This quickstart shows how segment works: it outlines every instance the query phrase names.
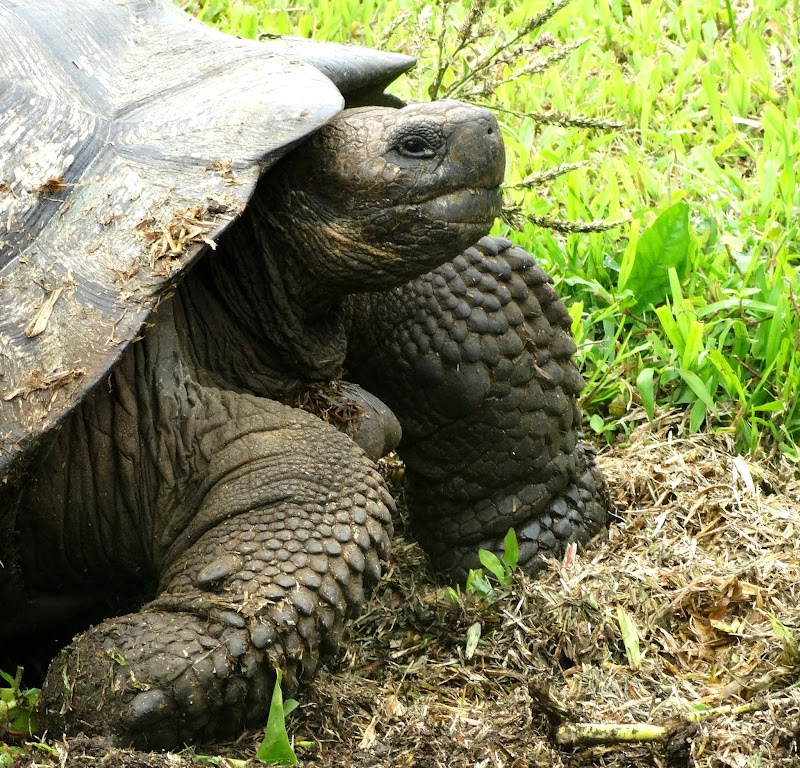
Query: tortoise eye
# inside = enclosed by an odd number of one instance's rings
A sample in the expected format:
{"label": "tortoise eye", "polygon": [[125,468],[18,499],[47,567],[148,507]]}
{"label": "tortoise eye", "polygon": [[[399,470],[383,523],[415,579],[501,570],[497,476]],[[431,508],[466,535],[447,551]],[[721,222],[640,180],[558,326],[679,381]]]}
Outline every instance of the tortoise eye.
{"label": "tortoise eye", "polygon": [[415,158],[432,158],[435,154],[435,149],[426,138],[418,135],[414,135],[404,138],[399,144],[398,150],[405,156]]}

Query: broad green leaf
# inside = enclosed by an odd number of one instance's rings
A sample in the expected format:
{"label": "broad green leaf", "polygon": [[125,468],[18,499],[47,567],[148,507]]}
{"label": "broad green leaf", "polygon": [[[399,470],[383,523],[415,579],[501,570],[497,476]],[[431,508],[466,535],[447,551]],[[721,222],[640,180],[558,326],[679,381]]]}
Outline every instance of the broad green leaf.
{"label": "broad green leaf", "polygon": [[690,433],[697,433],[705,421],[708,410],[706,405],[703,401],[698,399],[692,405],[690,412]]}
{"label": "broad green leaf", "polygon": [[753,406],[752,409],[755,412],[781,412],[785,411],[787,407],[787,403],[783,401],[772,401],[759,405]]}
{"label": "broad green leaf", "polygon": [[715,406],[713,398],[711,394],[706,386],[697,374],[683,369],[679,369],[678,373],[687,385],[692,391],[707,407],[710,411],[715,412]]}
{"label": "broad green leaf", "polygon": [[705,324],[691,319],[685,337],[685,343],[682,358],[683,367],[688,369],[697,366],[700,355],[703,351],[703,347]]}
{"label": "broad green leaf", "polygon": [[285,726],[285,714],[281,689],[282,671],[276,668],[276,680],[271,701],[265,735],[256,754],[256,759],[269,765],[292,766],[297,765],[297,759],[288,738]]}
{"label": "broad green leaf", "polygon": [[655,312],[670,343],[675,351],[682,356],[685,348],[685,341],[680,331],[678,324],[675,320],[672,309],[669,305],[663,305],[656,308]]}
{"label": "broad green leaf", "polygon": [[478,553],[481,564],[495,576],[501,582],[504,575],[504,567],[501,561],[493,552],[481,549]]}
{"label": "broad green leaf", "polygon": [[602,434],[604,430],[605,426],[604,420],[599,414],[595,413],[590,418],[589,422],[592,429],[596,434]]}
{"label": "broad green leaf", "polygon": [[738,137],[736,133],[730,133],[714,145],[712,151],[714,158],[718,157],[726,152],[738,141]]}
{"label": "broad green leaf", "polygon": [[568,305],[568,310],[572,323],[571,328],[576,345],[580,345],[585,336],[585,333],[582,320],[583,308],[583,302],[578,301]]}
{"label": "broad green leaf", "polygon": [[777,353],[783,337],[784,327],[784,319],[788,310],[787,305],[788,301],[785,296],[781,296],[775,308],[774,316],[768,322],[768,332],[764,356],[766,364],[772,364],[777,356]]}
{"label": "broad green leaf", "polygon": [[618,287],[620,291],[624,290],[627,286],[630,276],[633,271],[636,260],[636,255],[639,239],[639,227],[640,223],[638,219],[632,219],[630,229],[628,235],[628,243],[625,249],[622,257],[618,279]]}
{"label": "broad green leaf", "polygon": [[510,575],[517,567],[519,560],[519,550],[517,537],[513,528],[510,528],[507,533],[504,539],[504,552],[502,557],[502,561],[508,572],[508,583],[511,581]]}
{"label": "broad green leaf", "polygon": [[669,293],[669,269],[674,268],[679,279],[683,280],[688,272],[691,238],[689,226],[689,205],[681,201],[671,206],[661,213],[650,228],[640,234],[636,248],[635,258],[624,286],[633,292],[640,309],[662,304]]}
{"label": "broad green leaf", "polygon": [[636,381],[637,388],[644,407],[647,413],[648,419],[652,422],[654,418],[654,392],[655,370],[652,368],[643,368],[638,375]]}

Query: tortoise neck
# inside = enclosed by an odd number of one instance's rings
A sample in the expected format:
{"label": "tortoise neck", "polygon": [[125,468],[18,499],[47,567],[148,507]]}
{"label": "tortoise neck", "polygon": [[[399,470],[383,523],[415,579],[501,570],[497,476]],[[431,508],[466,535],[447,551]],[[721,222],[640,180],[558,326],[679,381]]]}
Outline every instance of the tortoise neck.
{"label": "tortoise neck", "polygon": [[302,387],[309,381],[328,381],[340,375],[346,351],[346,337],[340,300],[324,296],[322,291],[308,291],[309,284],[302,269],[296,268],[300,260],[275,233],[270,232],[256,216],[257,211],[248,209],[226,234],[216,251],[208,254],[186,279],[179,290],[186,344],[200,371],[210,383],[275,398]]}

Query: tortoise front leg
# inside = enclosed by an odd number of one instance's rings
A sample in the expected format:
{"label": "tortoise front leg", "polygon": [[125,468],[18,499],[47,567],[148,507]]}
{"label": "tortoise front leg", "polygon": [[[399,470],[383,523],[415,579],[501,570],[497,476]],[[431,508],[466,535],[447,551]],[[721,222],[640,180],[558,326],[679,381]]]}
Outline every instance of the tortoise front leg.
{"label": "tortoise front leg", "polygon": [[[106,621],[80,636],[52,662],[42,693],[49,729],[114,734],[119,743],[151,748],[174,748],[182,743],[235,735],[246,725],[265,722],[276,665],[282,669],[288,690],[314,675],[321,654],[337,647],[346,614],[361,607],[365,585],[380,578],[380,558],[388,554],[392,500],[371,463],[348,438],[307,413],[247,396],[228,395],[227,410],[235,412],[239,435],[233,438],[227,425],[217,427],[229,434],[219,443],[210,432],[199,439],[199,455],[210,455],[204,496],[198,510],[167,548],[158,597],[137,612]],[[161,536],[167,536],[171,524],[162,527]]]}
{"label": "tortoise front leg", "polygon": [[605,523],[607,504],[604,482],[593,461],[594,451],[579,439],[580,417],[577,400],[584,383],[572,359],[576,348],[571,337],[569,315],[546,274],[524,250],[503,239],[487,237],[449,263],[391,292],[352,296],[352,330],[347,362],[348,374],[387,403],[402,424],[403,436],[398,450],[406,465],[406,497],[416,534],[438,568],[461,581],[469,568],[479,568],[478,548],[501,551],[504,535],[513,525],[520,544],[520,561],[531,574],[543,566],[542,556],[559,555],[570,540],[588,541]]}

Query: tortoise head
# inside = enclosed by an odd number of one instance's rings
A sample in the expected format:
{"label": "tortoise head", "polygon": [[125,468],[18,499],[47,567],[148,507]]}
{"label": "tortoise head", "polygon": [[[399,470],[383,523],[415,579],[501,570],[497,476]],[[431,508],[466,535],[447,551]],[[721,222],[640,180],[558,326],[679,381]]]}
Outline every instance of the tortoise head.
{"label": "tortoise head", "polygon": [[501,207],[500,184],[503,178],[505,161],[503,141],[495,118],[488,111],[450,100],[409,106],[400,109],[367,107],[343,111],[275,169],[269,178],[269,187],[279,198],[268,203],[272,221],[291,220],[293,236],[307,266],[331,289],[346,293],[389,288],[426,272],[460,253],[488,232]]}

